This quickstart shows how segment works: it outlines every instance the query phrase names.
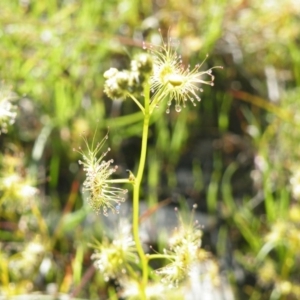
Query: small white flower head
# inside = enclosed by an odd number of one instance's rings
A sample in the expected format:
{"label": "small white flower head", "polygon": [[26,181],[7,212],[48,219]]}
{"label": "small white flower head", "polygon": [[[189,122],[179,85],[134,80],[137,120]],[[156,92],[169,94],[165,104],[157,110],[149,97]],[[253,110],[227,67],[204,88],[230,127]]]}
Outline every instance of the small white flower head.
{"label": "small white flower head", "polygon": [[[174,100],[175,104],[175,111],[180,112],[184,106],[185,108],[187,100],[191,101],[194,106],[196,106],[196,102],[201,100],[198,94],[204,90],[198,85],[205,84],[213,86],[214,78],[212,74],[212,69],[217,68],[223,68],[219,66],[211,68],[205,71],[200,71],[201,66],[203,65],[204,61],[200,64],[196,65],[192,70],[189,66],[184,68],[181,57],[173,48],[171,44],[172,40],[169,38],[168,43],[163,43],[157,50],[152,47],[150,48],[153,58],[153,73],[151,77],[151,91],[153,92],[152,101],[157,106],[162,101],[166,101],[168,106],[166,113],[170,112],[169,108]],[[206,75],[210,78],[207,80],[202,77]]]}
{"label": "small white flower head", "polygon": [[282,242],[283,240],[287,240],[288,238],[288,234],[290,229],[290,225],[289,223],[282,220],[278,219],[272,226],[271,230],[265,237],[266,242],[271,243],[278,244]]}
{"label": "small white flower head", "polygon": [[[121,279],[120,283],[122,288],[120,294],[121,297],[128,300],[137,300],[141,299],[139,282],[130,278],[126,277]],[[166,295],[167,291],[165,286],[163,284],[155,282],[149,282],[146,287],[145,290],[146,298],[150,300],[165,300],[167,296]],[[172,298],[167,298],[170,299],[174,299]]]}
{"label": "small white flower head", "polygon": [[17,114],[16,109],[17,111],[17,107],[12,102],[16,99],[16,95],[9,89],[5,87],[1,86],[0,87],[0,136],[2,132],[3,133],[7,133],[8,129],[8,126],[14,124]]}
{"label": "small white flower head", "polygon": [[149,54],[143,53],[138,55],[131,61],[131,69],[132,79],[133,77],[132,85],[140,85],[141,90],[143,85],[143,84],[149,77],[152,74],[153,66],[152,58]]}
{"label": "small white flower head", "polygon": [[179,283],[184,280],[187,276],[189,269],[188,271],[188,266],[185,262],[185,255],[183,256],[178,256],[177,253],[171,251],[167,251],[165,248],[164,253],[169,256],[173,256],[173,258],[172,262],[165,266],[161,268],[156,270],[156,274],[160,276],[161,278],[161,282],[171,288],[175,287],[177,288]]}
{"label": "small white flower head", "polygon": [[90,258],[94,260],[94,265],[101,273],[104,277],[104,280],[107,281],[110,279],[117,279],[127,274],[128,267],[138,263],[138,258],[136,249],[135,244],[131,235],[131,228],[128,224],[124,225],[124,222],[120,222],[120,224],[113,241],[109,241],[105,236],[101,242],[97,242],[93,247],[95,248],[94,254]]}
{"label": "small white flower head", "polygon": [[73,149],[82,155],[83,159],[79,160],[79,164],[83,165],[83,169],[86,174],[86,178],[83,184],[83,190],[89,193],[88,202],[96,213],[98,213],[102,210],[104,215],[107,216],[109,208],[114,213],[118,213],[120,204],[125,201],[127,190],[112,186],[113,181],[110,178],[112,174],[116,172],[118,166],[112,166],[113,160],[104,160],[105,157],[110,150],[109,148],[98,157],[99,152],[108,138],[107,134],[102,141],[97,144],[94,149],[94,139],[90,148],[89,146],[86,137],[82,136],[87,147],[87,154],[81,148]]}
{"label": "small white flower head", "polygon": [[[187,244],[191,245],[196,249],[200,248],[201,244],[202,232],[199,227],[198,221],[194,221],[194,213],[197,206],[195,204],[192,211],[192,215],[189,223],[186,223],[183,219],[182,215],[178,214],[179,223],[179,227],[175,228],[169,240],[170,249],[172,250],[179,246],[179,247],[183,244]],[[177,207],[176,210],[177,212]]]}
{"label": "small white flower head", "polygon": [[292,215],[289,216],[289,220],[278,219],[275,223],[273,223],[270,231],[265,237],[265,241],[272,247],[276,247],[279,245],[283,245],[293,253],[297,253],[300,246],[300,227],[299,214],[297,213],[298,220],[291,220]]}
{"label": "small white flower head", "polygon": [[104,73],[104,77],[106,80],[104,86],[104,91],[109,98],[119,100],[124,100],[128,97],[134,95],[140,95],[143,90],[144,83],[149,77],[152,71],[152,59],[150,55],[144,53],[135,57],[131,62],[130,70],[124,70],[120,71],[115,68],[111,68]]}
{"label": "small white flower head", "polygon": [[32,241],[25,245],[24,250],[18,253],[18,255],[14,255],[10,257],[8,267],[9,265],[9,269],[15,277],[19,278],[23,277],[27,278],[33,274],[37,269],[42,261],[46,252],[46,247],[42,240],[40,236],[36,236]]}
{"label": "small white flower head", "polygon": [[122,100],[126,99],[126,98],[128,94],[128,89],[130,82],[130,74],[127,70],[121,71],[116,70],[118,69],[112,68],[111,68],[104,73],[104,77],[106,80],[104,86],[104,91],[110,99]]}
{"label": "small white flower head", "polygon": [[1,197],[0,206],[0,210],[5,209],[6,213],[16,212],[22,214],[27,211],[30,210],[33,203],[36,199],[36,195],[38,194],[38,189],[34,187],[35,181],[30,175],[24,165],[24,161],[23,154],[16,149],[11,153],[7,152],[0,156],[0,163],[1,167],[0,172],[0,189],[2,193]]}
{"label": "small white flower head", "polygon": [[161,276],[161,282],[168,285],[171,287],[177,287],[179,283],[187,277],[190,271],[192,265],[199,260],[199,252],[201,244],[201,239],[202,233],[197,222],[194,222],[192,216],[190,224],[185,224],[179,215],[180,227],[175,229],[169,241],[170,246],[170,250],[164,250],[164,253],[167,255],[171,262],[166,266],[156,270],[156,273]]}
{"label": "small white flower head", "polygon": [[274,282],[277,278],[277,273],[275,261],[270,259],[265,259],[261,266],[260,265],[259,270],[257,273],[258,277],[258,281],[261,286],[263,286],[267,287],[274,283]]}

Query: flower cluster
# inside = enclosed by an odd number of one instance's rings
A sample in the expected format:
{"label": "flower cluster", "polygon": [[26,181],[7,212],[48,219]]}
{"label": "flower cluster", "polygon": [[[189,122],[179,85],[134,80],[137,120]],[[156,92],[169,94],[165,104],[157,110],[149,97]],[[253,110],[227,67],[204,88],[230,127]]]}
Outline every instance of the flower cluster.
{"label": "flower cluster", "polygon": [[[199,71],[205,61],[197,65],[192,69],[183,65],[181,57],[171,45],[171,38],[167,42],[157,48],[149,47],[149,51],[150,55],[144,54],[141,55],[131,62],[131,69],[122,71],[112,68],[105,72],[104,76],[106,80],[105,84],[104,91],[111,99],[124,99],[128,96],[132,98],[141,93],[143,87],[143,83],[149,78],[149,82],[152,95],[151,100],[151,113],[154,107],[158,107],[161,102],[166,102],[168,107],[166,111],[167,113],[171,112],[169,108],[174,100],[175,104],[175,111],[180,112],[188,100],[192,102],[196,107],[196,101],[200,101],[199,92],[204,92],[200,85],[203,84],[214,85],[214,77],[212,73],[213,68],[221,68],[223,67],[217,66],[204,71]],[[208,80],[202,77],[208,75]],[[145,45],[143,49],[148,49]]]}
{"label": "flower cluster", "polygon": [[284,220],[283,219],[279,219],[273,224],[271,229],[269,233],[265,236],[265,240],[267,244],[271,247],[276,247],[279,245],[283,245],[288,248],[291,253],[295,253],[298,259],[300,259],[300,255],[298,255],[298,250],[300,246],[300,206],[296,205],[291,207],[288,214],[288,219]]}
{"label": "flower cluster", "polygon": [[258,281],[260,285],[266,287],[271,286],[274,282],[275,278],[277,277],[277,273],[276,266],[274,261],[270,259],[265,259],[259,269],[259,272],[257,272],[258,276]]}
{"label": "flower cluster", "polygon": [[94,245],[95,251],[91,257],[94,261],[94,264],[104,277],[105,281],[107,281],[110,279],[118,279],[123,276],[128,272],[128,268],[131,268],[129,264],[137,264],[138,260],[135,244],[132,238],[130,233],[131,227],[127,224],[124,225],[124,222],[120,222],[119,228],[113,241],[110,241],[106,238]]}
{"label": "flower cluster", "polygon": [[142,92],[144,82],[149,76],[152,70],[152,60],[150,56],[146,54],[141,54],[131,61],[131,66],[130,70],[126,70],[120,71],[115,68],[111,68],[104,73],[104,78],[106,79],[104,87],[104,92],[112,99],[124,100],[128,96],[139,94]]}
{"label": "flower cluster", "polygon": [[33,240],[26,244],[24,250],[16,255],[14,255],[9,258],[9,262],[8,266],[11,273],[14,278],[22,278],[22,277],[26,278],[32,274],[33,272],[37,270],[41,263],[43,259],[46,252],[46,248],[44,243],[38,234]]}
{"label": "flower cluster", "polygon": [[[212,69],[217,68],[223,68],[218,66],[209,69],[205,71],[199,71],[205,61],[197,65],[191,70],[189,66],[184,68],[181,57],[171,45],[171,38],[167,43],[163,43],[163,45],[157,49],[149,48],[153,58],[153,72],[151,78],[151,91],[153,92],[152,101],[156,107],[162,101],[166,101],[168,106],[167,113],[170,112],[169,106],[171,106],[173,100],[175,103],[175,111],[180,112],[189,99],[195,107],[197,101],[201,100],[198,94],[204,90],[198,86],[201,84],[207,84],[213,86],[214,78],[212,74]],[[210,79],[208,80],[203,79],[203,75],[208,75]]]}
{"label": "flower cluster", "polygon": [[172,262],[156,271],[156,273],[162,277],[161,282],[172,287],[177,287],[179,283],[186,278],[189,272],[191,267],[194,263],[198,261],[201,242],[202,233],[196,221],[194,224],[185,224],[180,217],[180,227],[175,229],[169,241],[170,249],[168,250],[164,249],[164,253],[168,259]]}
{"label": "flower cluster", "polygon": [[[133,280],[129,278],[123,278],[120,282],[120,283],[122,287],[121,293],[120,293],[122,298],[129,300],[137,300],[141,299],[140,295],[139,284],[136,280]],[[154,282],[155,283],[148,283],[145,289],[146,298],[150,300],[162,300],[166,299],[167,295],[167,292],[164,285],[163,284]],[[173,298],[168,298],[171,299],[175,299]]]}
{"label": "flower cluster", "polygon": [[35,198],[38,193],[38,189],[33,185],[34,181],[28,173],[23,163],[23,155],[17,152],[12,154],[6,153],[0,156],[0,163],[1,167],[0,174],[0,186],[1,194],[0,205],[0,209],[4,209],[5,213],[16,212],[23,213],[29,210]]}
{"label": "flower cluster", "polygon": [[83,190],[89,193],[88,201],[92,208],[98,213],[102,208],[103,214],[107,216],[109,208],[114,213],[118,213],[118,210],[120,203],[125,201],[126,189],[122,189],[111,185],[114,181],[109,179],[113,173],[117,170],[117,166],[112,167],[113,160],[111,159],[105,162],[104,158],[110,150],[109,147],[106,152],[102,153],[98,159],[97,156],[108,136],[107,134],[104,139],[96,145],[95,149],[89,147],[88,143],[85,137],[83,137],[88,149],[87,154],[80,148],[74,151],[80,152],[84,160],[79,160],[79,164],[83,165],[83,169],[86,173],[86,178],[83,184]]}

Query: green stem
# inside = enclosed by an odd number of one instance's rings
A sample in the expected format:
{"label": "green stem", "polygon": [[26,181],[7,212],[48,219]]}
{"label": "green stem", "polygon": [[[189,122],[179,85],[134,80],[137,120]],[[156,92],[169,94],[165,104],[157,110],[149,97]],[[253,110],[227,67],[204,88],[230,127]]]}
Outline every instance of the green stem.
{"label": "green stem", "polygon": [[159,254],[151,254],[147,256],[147,257],[149,261],[153,259],[166,259],[173,260],[177,257],[175,255]]}
{"label": "green stem", "polygon": [[129,95],[134,102],[136,103],[143,113],[144,113],[144,108],[139,102],[133,95],[129,94]]}
{"label": "green stem", "polygon": [[150,115],[158,104],[159,106],[159,102],[162,100],[164,93],[164,89],[161,89],[156,95],[152,102],[151,101],[150,109],[149,107]]}
{"label": "green stem", "polygon": [[145,291],[148,279],[148,260],[143,249],[141,241],[139,235],[139,201],[140,187],[144,170],[146,158],[147,147],[148,137],[148,133],[150,117],[149,105],[150,99],[150,89],[147,83],[144,89],[145,105],[142,138],[141,153],[139,165],[137,175],[134,182],[133,199],[133,233],[134,239],[139,256],[141,261],[142,273],[142,279],[141,286],[140,290],[142,299],[146,299]]}
{"label": "green stem", "polygon": [[105,180],[106,183],[130,183],[132,182],[128,179],[108,179],[110,180]]}

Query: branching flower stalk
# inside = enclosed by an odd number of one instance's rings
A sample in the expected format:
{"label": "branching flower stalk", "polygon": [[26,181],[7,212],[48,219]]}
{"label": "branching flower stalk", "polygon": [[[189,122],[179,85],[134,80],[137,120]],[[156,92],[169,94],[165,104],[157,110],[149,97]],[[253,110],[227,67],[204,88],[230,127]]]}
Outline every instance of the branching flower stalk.
{"label": "branching flower stalk", "polygon": [[[145,254],[139,234],[139,215],[140,191],[146,160],[150,119],[156,108],[161,105],[167,107],[165,112],[169,113],[171,104],[175,101],[175,111],[179,112],[186,107],[186,101],[190,102],[195,106],[197,101],[201,101],[198,93],[203,91],[199,84],[207,84],[213,86],[214,77],[211,68],[205,71],[199,71],[203,64],[196,65],[193,69],[183,66],[181,58],[171,46],[169,41],[156,50],[149,48],[150,54],[143,54],[132,61],[130,70],[119,71],[113,67],[104,73],[105,80],[104,91],[111,99],[125,100],[130,98],[139,108],[143,114],[143,121],[141,151],[138,169],[136,176],[131,173],[128,179],[111,179],[110,176],[116,171],[116,167],[112,167],[113,160],[106,161],[105,157],[109,149],[98,157],[99,151],[102,147],[107,136],[94,148],[88,146],[86,138],[85,140],[88,150],[86,155],[80,148],[76,151],[83,155],[83,159],[80,163],[86,173],[86,180],[83,185],[85,190],[89,193],[89,202],[96,212],[102,211],[106,216],[109,209],[114,213],[118,213],[116,206],[125,200],[124,195],[127,191],[115,186],[115,184],[128,183],[133,184],[133,217],[132,226],[134,246],[126,242],[123,249],[119,242],[114,241],[98,247],[92,258],[96,260],[95,264],[108,277],[117,278],[120,271],[120,283],[128,281],[123,277],[124,273],[132,274],[135,269],[128,266],[133,263],[131,258],[128,262],[128,257],[134,257],[134,255],[124,256],[123,250],[129,245],[130,253],[136,251],[140,260],[138,266],[142,272],[142,279],[137,284],[139,288],[139,299],[146,300],[149,296],[147,292],[149,273],[148,261],[152,259],[167,259],[170,263],[156,271],[156,275],[161,276],[161,282],[174,287],[188,275],[191,265],[200,260],[201,230],[192,223],[186,228],[180,219],[180,227],[173,236],[169,250],[165,250],[163,254]],[[114,252],[113,257],[117,257],[115,265],[111,263],[112,259],[105,259]],[[204,75],[209,76],[209,80],[202,79]],[[139,101],[142,93],[145,101]],[[106,248],[112,249],[107,253]],[[117,249],[116,245],[122,248]]]}

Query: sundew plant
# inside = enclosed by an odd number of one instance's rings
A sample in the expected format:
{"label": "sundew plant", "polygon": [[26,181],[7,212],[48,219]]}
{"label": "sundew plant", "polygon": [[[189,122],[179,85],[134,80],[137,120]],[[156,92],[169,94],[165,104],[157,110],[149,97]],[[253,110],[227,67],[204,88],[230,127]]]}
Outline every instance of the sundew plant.
{"label": "sundew plant", "polygon": [[[92,257],[95,265],[106,281],[111,279],[116,280],[120,288],[118,292],[120,296],[130,299],[166,299],[165,295],[173,288],[177,288],[191,273],[192,267],[198,262],[211,260],[211,266],[206,272],[215,279],[218,277],[217,266],[206,251],[201,248],[201,234],[200,226],[192,217],[190,222],[185,224],[179,214],[179,225],[170,236],[169,247],[162,252],[145,253],[140,234],[139,208],[140,204],[140,192],[147,152],[149,124],[152,116],[162,107],[167,112],[160,117],[168,119],[168,114],[173,108],[178,114],[183,109],[192,109],[200,99],[200,95],[205,85],[213,86],[214,80],[213,69],[222,67],[214,67],[207,70],[202,70],[203,62],[193,67],[183,65],[181,57],[172,46],[172,40],[171,39],[159,46],[144,46],[146,51],[132,60],[129,70],[119,70],[112,68],[103,73],[105,78],[104,92],[113,100],[133,101],[141,111],[143,115],[141,150],[137,173],[133,174],[130,170],[128,178],[120,179],[115,179],[111,176],[116,170],[113,160],[106,160],[106,154],[111,149],[105,149],[104,144],[107,139],[108,135],[99,143],[95,145],[95,137],[90,147],[86,138],[84,138],[88,150],[80,148],[75,150],[81,154],[83,159],[78,162],[83,166],[86,176],[83,186],[84,190],[88,195],[88,201],[95,213],[104,215],[109,218],[110,213],[118,213],[127,196],[127,190],[133,189],[133,205],[131,226],[121,226],[115,238],[111,241],[105,238],[100,242],[94,243],[94,253]],[[161,260],[165,265],[153,271],[149,265],[150,260]]]}
{"label": "sundew plant", "polygon": [[[0,299],[179,299],[251,299],[270,300],[300,299],[299,271],[300,267],[300,117],[300,67],[299,36],[300,4],[296,0],[202,1],[101,1],[97,0],[73,1],[2,0],[0,9]],[[161,25],[162,33],[156,31]]]}

